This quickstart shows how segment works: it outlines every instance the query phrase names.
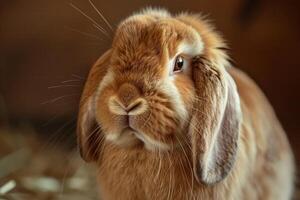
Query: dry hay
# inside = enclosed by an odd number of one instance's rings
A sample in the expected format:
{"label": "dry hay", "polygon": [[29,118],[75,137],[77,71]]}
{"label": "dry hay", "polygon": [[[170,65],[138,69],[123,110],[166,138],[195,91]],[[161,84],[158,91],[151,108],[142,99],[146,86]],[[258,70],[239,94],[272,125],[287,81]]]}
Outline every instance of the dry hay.
{"label": "dry hay", "polygon": [[59,147],[49,148],[49,145],[38,138],[34,132],[29,130],[22,130],[0,129],[0,199],[19,200],[30,200],[34,199],[43,200],[86,200],[97,199],[97,193],[95,179],[94,169],[90,166],[84,163],[79,157],[77,151],[67,151]]}

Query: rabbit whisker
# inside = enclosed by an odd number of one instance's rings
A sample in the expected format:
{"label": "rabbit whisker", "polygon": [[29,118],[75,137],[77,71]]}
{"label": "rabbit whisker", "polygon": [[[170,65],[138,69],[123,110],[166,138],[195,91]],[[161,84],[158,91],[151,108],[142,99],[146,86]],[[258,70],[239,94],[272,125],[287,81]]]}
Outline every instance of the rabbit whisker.
{"label": "rabbit whisker", "polygon": [[66,87],[78,87],[81,85],[54,85],[56,86],[51,86],[47,88],[49,89],[57,88]]}
{"label": "rabbit whisker", "polygon": [[159,177],[160,171],[161,173],[162,163],[161,153],[160,149],[158,149],[158,153],[159,157],[158,155],[159,160],[159,164],[156,176],[155,175],[154,180],[157,180]]}
{"label": "rabbit whisker", "polygon": [[[172,178],[171,185],[172,183],[171,187],[172,185],[171,190],[171,197],[170,195],[171,199],[173,199],[174,189],[175,189],[174,184],[176,180],[175,179],[175,169],[173,168]],[[172,144],[171,148],[171,152],[173,152],[174,147],[172,142],[171,146]],[[172,159],[170,159],[172,167],[174,165],[172,161]]]}
{"label": "rabbit whisker", "polygon": [[[189,157],[188,156],[183,146],[183,145],[180,140],[176,135],[175,133],[175,137],[178,142],[179,143],[183,153],[187,160],[189,169],[193,169],[192,168]],[[188,178],[184,167],[181,160],[180,161],[181,165],[182,164],[184,174],[186,179],[188,183],[190,188],[192,188],[192,185],[191,187],[189,180],[188,182]]]}
{"label": "rabbit whisker", "polygon": [[91,132],[90,133],[85,139],[84,143],[88,142],[89,140],[93,135],[95,133],[99,130],[101,129],[99,128],[101,128],[98,124],[95,129]]}
{"label": "rabbit whisker", "polygon": [[107,32],[104,32],[101,27],[97,26],[96,24],[92,24],[94,28],[98,29],[98,30],[104,34],[109,38],[110,38],[110,37]]}
{"label": "rabbit whisker", "polygon": [[109,22],[108,21],[103,15],[100,11],[94,4],[91,0],[89,0],[89,2],[91,5],[99,15],[106,24],[111,30],[112,32],[113,30],[113,29]]}
{"label": "rabbit whisker", "polygon": [[53,103],[59,100],[64,98],[74,96],[79,95],[81,94],[75,93],[77,94],[73,93],[75,94],[64,95],[50,100],[46,101],[40,104],[42,104],[42,105],[50,103]]}
{"label": "rabbit whisker", "polygon": [[64,138],[62,137],[66,135],[64,134],[58,134],[70,125],[76,120],[76,117],[73,117],[73,118],[66,122],[61,126],[53,133],[51,135],[47,140],[43,146],[43,149],[49,149],[49,147],[53,145],[53,146],[60,140]]}
{"label": "rabbit whisker", "polygon": [[93,19],[85,13],[79,8],[72,3],[70,3],[70,6],[76,10],[80,13],[90,21],[92,22],[93,26],[97,27],[98,29],[99,30],[104,34],[109,37],[109,36],[105,29],[104,29]]}
{"label": "rabbit whisker", "polygon": [[66,28],[70,30],[71,31],[75,32],[87,37],[93,38],[99,40],[103,40],[101,38],[93,34],[89,33],[79,30],[75,29],[71,27],[66,26]]}
{"label": "rabbit whisker", "polygon": [[100,138],[100,135],[97,135],[97,137],[95,141],[96,145],[97,144],[99,145],[97,146],[95,151],[94,154],[97,153],[99,154],[99,157],[101,157],[100,154],[101,154],[103,150],[104,142],[105,139],[102,135]]}
{"label": "rabbit whisker", "polygon": [[[197,131],[195,132],[200,132],[201,134],[201,130],[196,127],[197,126],[193,124],[185,119],[181,119],[188,123],[190,123],[190,126],[193,126],[191,127]],[[190,146],[191,145],[188,145],[190,148],[192,150]],[[197,110],[196,109],[196,111],[197,111]]]}
{"label": "rabbit whisker", "polygon": [[[191,180],[191,185],[189,181],[188,182],[188,177],[187,177],[185,169],[184,170],[186,179],[189,184],[189,186],[191,190],[191,195],[194,200],[195,198],[193,192],[194,183],[193,174],[193,170],[190,160],[187,155],[186,151],[185,151],[183,146],[178,137],[176,137],[176,138],[180,145],[183,151],[188,163],[188,166],[190,170]],[[190,143],[187,142],[186,139],[182,138],[183,140],[183,142],[185,142],[187,146],[190,150],[192,153],[192,147],[191,149]],[[181,160],[180,162],[182,163]]]}
{"label": "rabbit whisker", "polygon": [[74,82],[78,82],[82,80],[72,79],[71,79],[69,80],[64,81],[60,82],[63,84],[64,83]]}
{"label": "rabbit whisker", "polygon": [[145,120],[142,121],[144,122],[142,127],[144,127],[148,124],[147,123],[150,119],[152,115],[151,108],[150,111],[148,118]]}
{"label": "rabbit whisker", "polygon": [[72,74],[72,77],[74,77],[80,80],[77,81],[84,80],[84,78],[78,75],[74,74]]}
{"label": "rabbit whisker", "polygon": [[[85,144],[89,142],[93,142],[95,144],[100,144],[96,147],[98,148],[93,152],[90,152],[95,149],[89,148],[88,150],[88,154],[92,153],[92,154],[94,157],[97,152],[98,152],[100,145],[101,147],[100,142],[102,142],[102,141],[104,137],[100,137],[100,134],[96,135],[96,137],[93,141],[90,141],[91,138],[95,136],[94,133],[95,133],[100,130],[101,127],[98,124],[95,129],[87,136],[83,142]],[[94,145],[88,144],[92,146]]]}
{"label": "rabbit whisker", "polygon": [[[169,176],[170,179],[169,180],[168,195],[167,198],[168,200],[171,199],[171,188],[172,178],[172,174],[170,171]],[[171,169],[172,164],[171,166],[171,160],[168,152],[167,155],[169,162],[169,169]],[[170,170],[167,171],[168,173],[169,171]]]}

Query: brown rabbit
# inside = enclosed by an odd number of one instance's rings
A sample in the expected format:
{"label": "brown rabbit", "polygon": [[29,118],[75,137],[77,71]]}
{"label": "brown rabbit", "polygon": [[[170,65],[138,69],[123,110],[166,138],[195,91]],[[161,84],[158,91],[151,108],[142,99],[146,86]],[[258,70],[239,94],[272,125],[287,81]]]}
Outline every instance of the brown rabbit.
{"label": "brown rabbit", "polygon": [[95,161],[98,167],[99,188],[104,200],[157,200],[174,199],[183,200],[188,199],[209,200],[286,200],[291,198],[293,190],[294,167],[293,154],[285,134],[269,103],[261,91],[247,75],[232,66],[226,53],[226,46],[222,38],[208,22],[199,15],[181,14],[173,17],[167,11],[149,9],[124,20],[117,28],[111,49],[101,56],[91,70],[82,95],[78,123],[78,140],[82,157],[87,161]]}

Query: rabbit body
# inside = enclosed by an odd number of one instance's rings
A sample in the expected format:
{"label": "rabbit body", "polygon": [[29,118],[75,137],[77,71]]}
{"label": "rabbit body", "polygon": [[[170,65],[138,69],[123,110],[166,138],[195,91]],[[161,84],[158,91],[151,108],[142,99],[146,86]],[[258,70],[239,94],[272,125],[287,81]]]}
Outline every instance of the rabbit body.
{"label": "rabbit body", "polygon": [[200,16],[187,14],[172,16],[164,10],[148,10],[132,16],[122,22],[117,29],[111,49],[101,56],[91,70],[82,95],[79,113],[77,135],[82,157],[87,161],[97,162],[99,186],[103,200],[160,200],[171,199],[186,200],[190,199],[207,200],[287,200],[292,197],[294,177],[294,159],[288,140],[271,106],[262,92],[246,74],[232,66],[226,53],[226,46],[221,37],[207,21]]}

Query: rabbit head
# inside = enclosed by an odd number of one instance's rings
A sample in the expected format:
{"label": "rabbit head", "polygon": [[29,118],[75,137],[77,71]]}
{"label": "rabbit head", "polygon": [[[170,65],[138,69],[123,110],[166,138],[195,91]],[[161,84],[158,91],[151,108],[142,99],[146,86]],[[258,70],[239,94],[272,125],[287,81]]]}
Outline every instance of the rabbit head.
{"label": "rabbit head", "polygon": [[172,16],[164,11],[147,11],[129,17],[118,26],[111,48],[98,60],[91,70],[84,89],[80,105],[77,134],[82,156],[86,161],[95,161],[99,160],[102,142],[109,142],[121,148],[140,148],[144,151],[171,151],[178,146],[181,139],[189,147],[196,179],[203,184],[213,184],[223,179],[228,173],[234,164],[241,117],[239,99],[234,81],[226,71],[229,66],[228,57],[225,52],[226,46],[221,38],[207,21],[200,16],[192,15],[184,15]]}

